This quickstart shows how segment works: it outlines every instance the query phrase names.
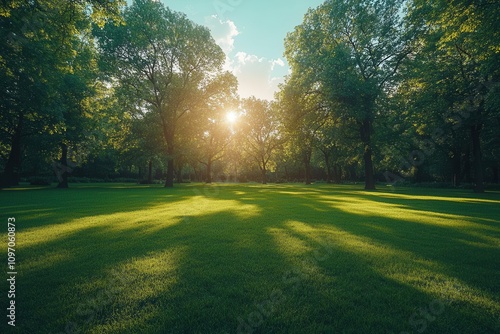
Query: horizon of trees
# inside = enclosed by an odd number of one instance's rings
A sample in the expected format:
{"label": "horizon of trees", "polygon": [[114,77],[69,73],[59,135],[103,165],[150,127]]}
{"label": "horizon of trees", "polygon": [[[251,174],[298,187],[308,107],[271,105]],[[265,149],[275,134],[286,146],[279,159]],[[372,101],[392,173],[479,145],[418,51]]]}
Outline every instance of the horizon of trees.
{"label": "horizon of trees", "polygon": [[186,16],[152,0],[136,0],[128,7],[124,1],[103,2],[96,0],[36,0],[32,1],[8,0],[0,5],[0,82],[2,86],[0,102],[0,187],[16,186],[24,179],[36,182],[57,178],[59,188],[67,188],[69,182],[78,178],[101,179],[136,179],[149,184],[160,178],[168,188],[187,180],[205,181],[310,182],[317,180],[338,183],[346,181],[364,182],[367,190],[375,190],[377,182],[439,182],[459,186],[464,183],[471,184],[476,192],[483,192],[487,183],[500,183],[500,22],[500,4],[490,1],[455,0],[430,2],[422,0],[328,0],[305,14],[303,23],[285,37],[285,55],[292,70],[273,101],[238,97],[235,76],[223,70],[225,56],[206,28],[193,23]]}

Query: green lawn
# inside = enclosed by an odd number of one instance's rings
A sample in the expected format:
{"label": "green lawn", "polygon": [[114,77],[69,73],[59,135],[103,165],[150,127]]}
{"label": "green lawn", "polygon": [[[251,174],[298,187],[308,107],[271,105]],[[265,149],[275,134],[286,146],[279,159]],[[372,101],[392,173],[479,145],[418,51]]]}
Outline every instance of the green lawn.
{"label": "green lawn", "polygon": [[[360,186],[304,185],[182,185],[172,190],[154,185],[73,185],[69,190],[24,188],[0,191],[0,207],[2,215],[2,267],[6,268],[7,217],[15,217],[17,231],[16,328],[8,328],[8,333],[410,333],[500,333],[500,193],[474,194],[469,191],[401,188],[366,192]],[[3,270],[1,298],[3,311],[0,332],[6,333],[7,273]]]}

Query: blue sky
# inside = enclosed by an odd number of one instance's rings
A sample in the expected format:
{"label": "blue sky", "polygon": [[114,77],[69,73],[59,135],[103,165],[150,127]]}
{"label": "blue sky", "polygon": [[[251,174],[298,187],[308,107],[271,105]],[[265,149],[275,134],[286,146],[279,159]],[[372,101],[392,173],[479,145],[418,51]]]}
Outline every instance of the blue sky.
{"label": "blue sky", "polygon": [[287,33],[293,31],[294,27],[302,23],[303,17],[309,7],[318,7],[324,0],[308,0],[304,1],[290,0],[181,0],[161,0],[165,5],[174,10],[183,12],[192,20],[211,29],[213,37],[223,49],[227,55],[226,68],[234,73],[239,81],[239,92],[241,97],[248,97],[252,95],[264,99],[272,99],[279,83],[283,82],[284,76],[288,73],[289,69],[283,54],[284,50],[283,42]]}

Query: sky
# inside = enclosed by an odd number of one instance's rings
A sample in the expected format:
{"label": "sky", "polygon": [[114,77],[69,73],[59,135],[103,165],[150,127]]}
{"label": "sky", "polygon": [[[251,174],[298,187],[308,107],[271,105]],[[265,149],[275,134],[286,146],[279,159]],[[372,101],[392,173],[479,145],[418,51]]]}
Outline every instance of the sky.
{"label": "sky", "polygon": [[185,13],[189,19],[210,29],[216,42],[224,51],[226,55],[226,69],[231,71],[239,80],[239,95],[243,98],[254,96],[258,98],[272,100],[275,93],[278,89],[278,85],[284,81],[284,77],[289,73],[289,67],[284,56],[284,40],[288,32],[292,32],[296,26],[302,23],[304,15],[310,7],[314,8],[320,5],[324,0],[225,0],[161,0],[168,8]]}

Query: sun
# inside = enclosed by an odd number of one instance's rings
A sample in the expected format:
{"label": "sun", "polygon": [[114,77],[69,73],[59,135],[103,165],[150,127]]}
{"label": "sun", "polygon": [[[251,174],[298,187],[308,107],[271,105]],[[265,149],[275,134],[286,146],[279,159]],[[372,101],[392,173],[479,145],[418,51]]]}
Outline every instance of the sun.
{"label": "sun", "polygon": [[230,124],[234,124],[237,120],[238,118],[238,114],[234,111],[230,111],[226,113],[226,119]]}

